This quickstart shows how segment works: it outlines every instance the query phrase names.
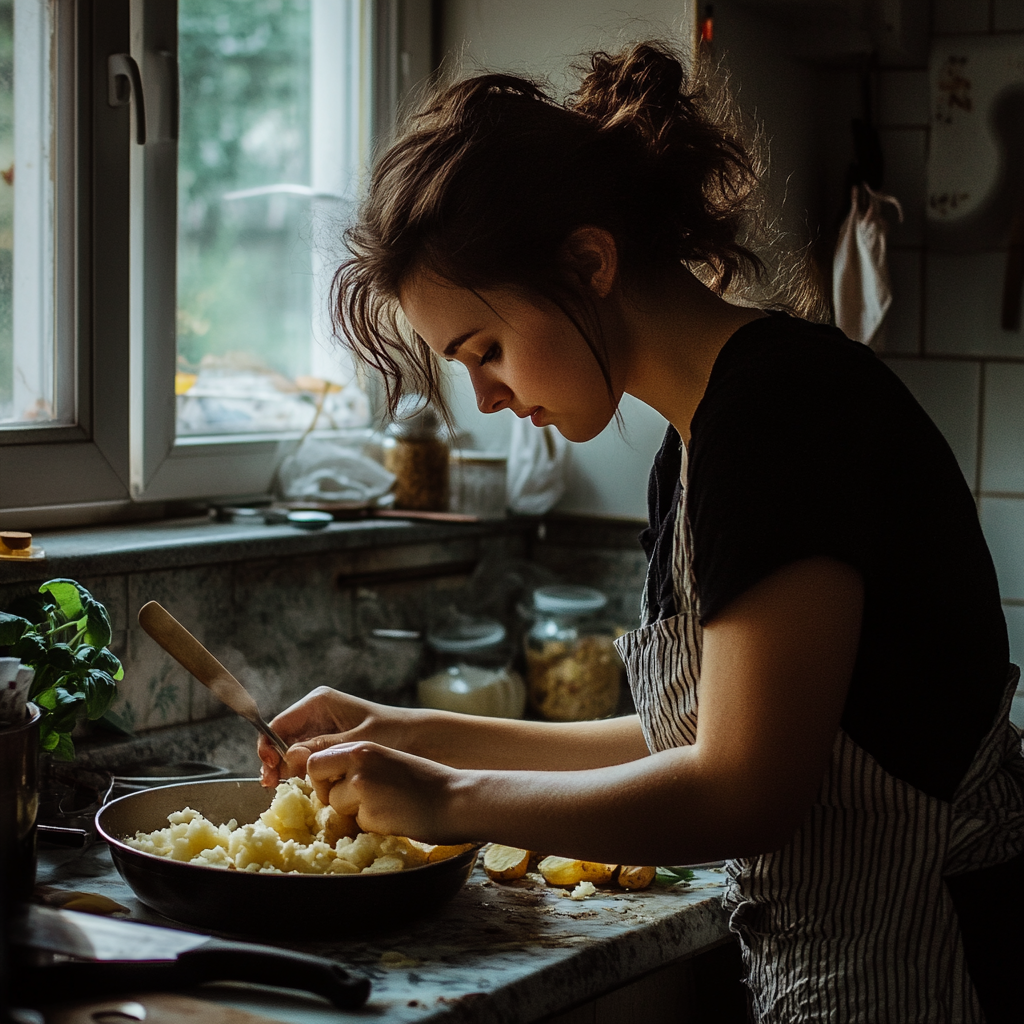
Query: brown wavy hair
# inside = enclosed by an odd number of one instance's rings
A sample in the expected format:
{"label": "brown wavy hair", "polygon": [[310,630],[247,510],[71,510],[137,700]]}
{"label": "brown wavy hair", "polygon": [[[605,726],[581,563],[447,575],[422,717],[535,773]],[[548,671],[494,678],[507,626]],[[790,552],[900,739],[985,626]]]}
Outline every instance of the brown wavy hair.
{"label": "brown wavy hair", "polygon": [[587,224],[607,229],[616,241],[624,285],[638,287],[682,262],[716,293],[804,313],[815,312],[798,274],[789,276],[788,294],[756,295],[767,274],[756,245],[771,241],[760,185],[763,168],[756,136],[705,65],[698,62],[692,75],[665,45],[646,41],[613,54],[592,53],[577,91],[560,104],[536,82],[505,74],[482,74],[451,85],[434,95],[409,119],[405,132],[377,161],[358,219],[344,234],[349,255],[334,274],[330,296],[333,325],[338,339],[383,377],[388,412],[393,415],[403,393],[420,392],[444,414],[448,411],[435,355],[406,325],[398,304],[399,289],[412,273],[422,271],[474,291],[508,287],[552,301],[570,318],[590,347],[610,387],[608,356],[595,311],[586,293],[566,275],[559,254],[572,231]]}

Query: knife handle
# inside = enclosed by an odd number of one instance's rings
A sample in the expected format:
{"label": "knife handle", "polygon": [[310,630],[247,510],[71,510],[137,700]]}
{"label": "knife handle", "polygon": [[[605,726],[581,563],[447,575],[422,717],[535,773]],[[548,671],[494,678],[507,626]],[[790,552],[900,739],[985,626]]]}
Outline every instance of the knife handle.
{"label": "knife handle", "polygon": [[192,988],[204,983],[230,981],[247,982],[299,990],[321,996],[340,1009],[356,1009],[364,1004],[370,992],[370,980],[351,976],[340,964],[325,958],[274,948],[215,940],[199,948],[180,954],[176,961],[120,961],[64,962],[42,967],[23,967],[12,976],[14,999],[39,998],[41,993],[74,993],[76,998],[146,991],[173,991]]}

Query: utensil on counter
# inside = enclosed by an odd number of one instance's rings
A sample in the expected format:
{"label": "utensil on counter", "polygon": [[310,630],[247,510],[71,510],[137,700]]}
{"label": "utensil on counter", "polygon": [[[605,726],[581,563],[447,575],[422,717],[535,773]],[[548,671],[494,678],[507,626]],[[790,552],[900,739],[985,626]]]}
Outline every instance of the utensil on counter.
{"label": "utensil on counter", "polygon": [[237,679],[181,624],[157,602],[151,600],[139,610],[138,620],[143,629],[173,658],[220,699],[226,705],[247,720],[267,737],[284,760],[288,746],[262,717],[254,699]]}
{"label": "utensil on counter", "polygon": [[105,805],[96,815],[96,831],[108,844],[113,861],[122,877],[144,904],[179,923],[243,937],[286,936],[299,940],[328,939],[383,931],[436,911],[461,889],[475,865],[478,847],[444,860],[396,872],[361,874],[254,873],[192,864],[140,851],[124,843],[124,838],[166,827],[168,815],[189,806],[217,825],[230,821],[253,822],[269,807],[274,792],[263,788],[257,779],[183,783],[128,794]]}
{"label": "utensil on counter", "polygon": [[108,995],[113,992],[177,991],[216,981],[248,982],[310,992],[323,997],[342,1010],[362,1007],[370,992],[370,981],[350,975],[341,964],[326,958],[268,946],[219,940],[210,936],[76,912],[29,905],[11,924],[13,945],[76,957],[79,961],[37,966],[26,964],[10,974],[17,987],[16,996],[38,998],[40,992],[74,993],[76,999]]}

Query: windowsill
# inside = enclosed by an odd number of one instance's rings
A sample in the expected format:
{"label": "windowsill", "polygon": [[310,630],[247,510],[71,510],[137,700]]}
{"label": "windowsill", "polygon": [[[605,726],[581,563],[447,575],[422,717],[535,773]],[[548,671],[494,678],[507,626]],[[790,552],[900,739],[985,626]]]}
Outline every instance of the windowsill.
{"label": "windowsill", "polygon": [[232,524],[214,522],[204,516],[131,524],[36,532],[33,543],[45,551],[45,560],[0,560],[0,584],[28,582],[45,578],[66,577],[74,578],[315,554],[323,552],[466,539],[536,529],[537,521],[530,518],[495,519],[471,523],[443,523],[397,520],[362,520],[332,523],[325,529],[310,533],[288,525]]}

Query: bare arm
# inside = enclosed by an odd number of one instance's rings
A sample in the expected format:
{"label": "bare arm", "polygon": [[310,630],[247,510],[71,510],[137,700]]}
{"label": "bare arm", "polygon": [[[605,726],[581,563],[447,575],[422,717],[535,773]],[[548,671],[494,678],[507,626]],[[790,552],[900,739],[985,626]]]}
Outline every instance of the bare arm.
{"label": "bare arm", "polygon": [[835,739],[857,651],[864,591],[859,573],[837,561],[821,558],[788,565],[734,601],[705,629],[697,741],[693,745],[594,770],[547,771],[453,770],[419,758],[399,755],[369,743],[344,744],[311,757],[308,768],[319,792],[342,813],[356,813],[363,828],[446,842],[490,840],[530,849],[619,863],[685,863],[764,852],[784,844],[804,817],[818,790]]}
{"label": "bare arm", "polygon": [[288,772],[281,770],[276,752],[262,736],[259,743],[264,785],[274,785],[283,774],[304,774],[309,755],[340,743],[366,740],[455,768],[551,771],[579,770],[625,762],[649,754],[636,715],[583,723],[553,723],[489,718],[422,709],[404,709],[384,706],[320,686],[272,721],[276,731],[293,746],[288,756]]}

